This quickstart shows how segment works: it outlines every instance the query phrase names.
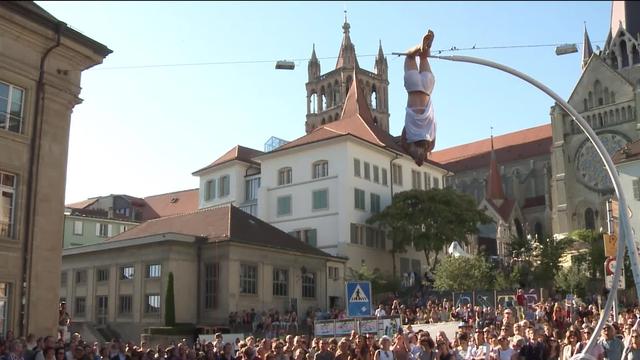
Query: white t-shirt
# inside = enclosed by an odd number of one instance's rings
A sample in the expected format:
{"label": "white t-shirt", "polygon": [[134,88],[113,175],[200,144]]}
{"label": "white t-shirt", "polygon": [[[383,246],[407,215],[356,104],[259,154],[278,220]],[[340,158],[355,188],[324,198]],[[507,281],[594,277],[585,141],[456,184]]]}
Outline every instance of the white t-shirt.
{"label": "white t-shirt", "polygon": [[498,351],[499,360],[510,360],[514,352],[514,350],[510,347],[504,350],[502,349],[500,349]]}
{"label": "white t-shirt", "polygon": [[375,315],[378,317],[386,316],[386,311],[383,309],[378,308],[377,310],[376,308]]}

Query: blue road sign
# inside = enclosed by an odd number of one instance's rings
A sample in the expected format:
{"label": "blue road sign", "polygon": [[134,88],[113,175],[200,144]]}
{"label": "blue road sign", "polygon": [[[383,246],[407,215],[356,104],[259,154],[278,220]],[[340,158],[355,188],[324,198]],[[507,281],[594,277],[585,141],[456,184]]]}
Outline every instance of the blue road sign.
{"label": "blue road sign", "polygon": [[364,281],[350,281],[346,283],[346,291],[347,313],[347,317],[367,317],[372,315],[372,299],[371,286],[370,282]]}

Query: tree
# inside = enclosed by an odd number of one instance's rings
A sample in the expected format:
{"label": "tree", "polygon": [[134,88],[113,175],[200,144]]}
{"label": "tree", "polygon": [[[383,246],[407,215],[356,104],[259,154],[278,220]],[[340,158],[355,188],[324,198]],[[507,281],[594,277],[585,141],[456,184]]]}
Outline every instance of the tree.
{"label": "tree", "polygon": [[474,289],[493,289],[493,276],[490,264],[482,256],[462,257],[458,257],[448,256],[440,262],[436,269],[435,280],[434,287],[440,290],[461,291],[468,291]]}
{"label": "tree", "polygon": [[478,232],[477,225],[489,223],[492,219],[476,207],[475,200],[469,196],[449,188],[444,189],[412,190],[398,193],[393,196],[392,203],[381,212],[372,216],[366,221],[370,224],[376,223],[386,228],[393,243],[391,250],[392,254],[406,251],[409,246],[424,253],[426,262],[432,272],[438,264],[438,254],[449,244],[454,241],[464,243],[468,242],[467,236]]}
{"label": "tree", "polygon": [[576,294],[581,297],[584,296],[588,280],[584,275],[586,271],[586,265],[582,264],[572,264],[571,266],[559,272],[555,277],[555,284],[557,288],[567,293]]}
{"label": "tree", "polygon": [[171,271],[168,276],[168,282],[165,299],[165,325],[170,327],[175,326],[175,309],[174,286],[174,277]]}
{"label": "tree", "polygon": [[389,279],[381,272],[377,269],[369,270],[365,263],[358,269],[348,268],[349,274],[346,276],[347,280],[360,281],[367,281],[371,283],[372,291],[375,294],[381,294],[387,292],[397,292],[400,287],[398,280],[393,278]]}
{"label": "tree", "polygon": [[603,233],[598,233],[592,230],[583,229],[571,232],[569,236],[572,239],[579,245],[588,249],[585,253],[577,256],[577,262],[581,264],[585,264],[589,275],[592,278],[603,278],[603,265],[605,260],[603,236]]}
{"label": "tree", "polygon": [[574,240],[570,238],[556,239],[547,236],[534,242],[534,254],[535,268],[533,274],[534,281],[539,286],[543,287],[552,285],[556,274],[561,270],[561,265],[560,260],[565,253],[571,246],[574,242]]}

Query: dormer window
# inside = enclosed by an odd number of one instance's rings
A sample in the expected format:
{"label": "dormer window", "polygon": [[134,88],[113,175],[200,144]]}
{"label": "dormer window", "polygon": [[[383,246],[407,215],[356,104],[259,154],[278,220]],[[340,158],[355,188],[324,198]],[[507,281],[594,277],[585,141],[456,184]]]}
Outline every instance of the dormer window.
{"label": "dormer window", "polygon": [[312,178],[315,179],[325,177],[329,176],[328,175],[328,161],[324,160],[320,160],[313,163],[313,169]]}
{"label": "dormer window", "polygon": [[284,167],[286,168],[281,168],[278,172],[278,184],[279,186],[284,185],[291,184],[292,180],[292,171],[291,167]]}

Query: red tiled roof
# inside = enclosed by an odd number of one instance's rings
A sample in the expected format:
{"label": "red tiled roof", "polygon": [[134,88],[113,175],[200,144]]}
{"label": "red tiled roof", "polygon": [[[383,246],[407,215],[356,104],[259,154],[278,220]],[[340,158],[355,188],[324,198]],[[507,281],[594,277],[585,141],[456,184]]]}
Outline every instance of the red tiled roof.
{"label": "red tiled roof", "polygon": [[142,219],[143,221],[174,215],[192,212],[198,209],[199,205],[199,188],[194,189],[184,190],[169,193],[150,196],[144,198],[146,205],[143,209]]}
{"label": "red tiled roof", "polygon": [[[350,135],[380,147],[404,154],[407,154],[401,147],[398,140],[382,129],[373,124],[373,116],[365,96],[356,79],[354,70],[353,80],[344,103],[340,119],[321,126],[310,133],[292,141],[272,151],[272,152],[282,151],[300,146],[327,140],[342,136]],[[438,167],[442,167],[442,165],[432,160],[428,160],[427,162]]]}
{"label": "red tiled roof", "polygon": [[275,248],[318,256],[328,257],[332,256],[323,251],[301,241],[281,230],[231,205],[227,205],[222,207],[202,209],[189,213],[165,217],[147,221],[134,228],[109,239],[107,241],[120,241],[170,233],[206,237],[209,242],[216,242],[229,241],[250,244],[270,248]]}
{"label": "red tiled roof", "polygon": [[65,205],[65,207],[73,209],[84,209],[89,206],[90,206],[95,203],[98,199],[99,198],[91,198],[89,199]]}
{"label": "red tiled roof", "polygon": [[253,158],[264,153],[258,150],[246,147],[239,145],[237,145],[213,162],[205,167],[198,170],[193,173],[195,175],[200,172],[207,169],[235,160],[241,161],[247,163],[254,165],[259,165]]}
{"label": "red tiled roof", "polygon": [[635,141],[627,144],[623,147],[614,153],[612,157],[614,164],[619,164],[636,160],[640,160],[640,139]]}
{"label": "red tiled roof", "polygon": [[542,206],[546,204],[546,200],[544,195],[540,195],[540,196],[533,197],[529,197],[525,199],[522,209],[527,208],[533,207]]}
{"label": "red tiled roof", "polygon": [[[500,158],[503,149],[511,148],[510,151],[516,155],[524,157],[528,157],[546,153],[550,153],[551,140],[552,135],[551,124],[546,124],[494,137],[494,144],[497,155],[498,162],[502,163],[505,161]],[[481,140],[433,152],[430,158],[437,162],[445,164],[451,164],[466,159],[472,158],[490,153],[491,147],[491,139],[487,138]],[[488,160],[483,162],[484,165],[488,164]]]}
{"label": "red tiled roof", "polygon": [[516,202],[512,199],[504,199],[499,207],[492,199],[485,199],[494,209],[506,223],[509,220],[510,216],[514,209]]}

